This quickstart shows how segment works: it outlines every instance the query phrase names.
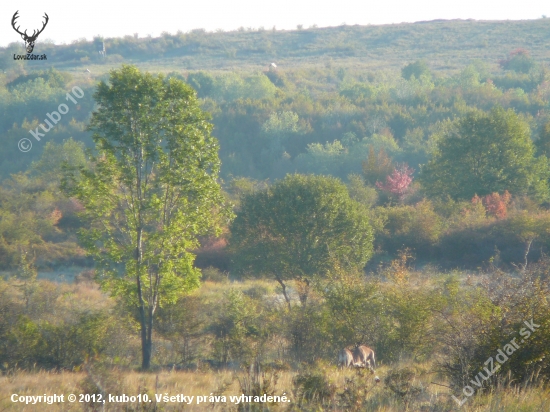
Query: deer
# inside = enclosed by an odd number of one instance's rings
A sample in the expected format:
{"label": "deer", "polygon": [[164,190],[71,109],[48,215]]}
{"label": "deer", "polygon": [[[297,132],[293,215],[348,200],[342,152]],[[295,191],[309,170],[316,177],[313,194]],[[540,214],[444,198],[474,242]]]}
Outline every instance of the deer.
{"label": "deer", "polygon": [[12,26],[17,33],[21,35],[22,39],[25,41],[26,49],[28,54],[32,53],[34,48],[35,42],[39,34],[43,31],[47,24],[49,20],[48,14],[44,13],[45,22],[43,22],[43,26],[38,32],[34,30],[32,35],[30,36],[27,35],[27,29],[23,32],[19,31],[19,26],[15,28],[16,20],[18,17],[18,11],[12,16]]}
{"label": "deer", "polygon": [[356,344],[353,351],[353,355],[354,359],[358,359],[357,364],[361,367],[365,367],[369,368],[374,373],[375,363],[375,358],[374,351],[370,348],[364,345]]}
{"label": "deer", "polygon": [[338,364],[339,368],[348,368],[354,366],[355,362],[352,351],[348,348],[344,348],[339,352],[338,357]]}

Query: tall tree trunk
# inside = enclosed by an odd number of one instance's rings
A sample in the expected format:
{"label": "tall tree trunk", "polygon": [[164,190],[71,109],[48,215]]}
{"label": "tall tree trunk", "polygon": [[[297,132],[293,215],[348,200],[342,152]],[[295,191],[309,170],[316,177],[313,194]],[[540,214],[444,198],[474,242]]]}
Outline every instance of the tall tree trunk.
{"label": "tall tree trunk", "polygon": [[150,332],[148,329],[147,333],[147,337],[142,350],[142,368],[143,370],[147,370],[149,369],[151,364],[152,348],[152,341]]}
{"label": "tall tree trunk", "polygon": [[144,358],[142,363],[143,369],[149,369],[151,361],[152,353],[152,337],[154,309],[150,307],[148,312],[146,340],[144,354]]}
{"label": "tall tree trunk", "polygon": [[148,331],[148,324],[146,311],[140,275],[141,275],[142,257],[142,229],[139,227],[137,234],[137,244],[135,254],[137,275],[136,273],[137,288],[139,307],[139,318],[141,330],[142,361],[142,369],[145,370],[149,369],[150,365],[151,353],[150,331]]}
{"label": "tall tree trunk", "polygon": [[289,311],[290,311],[291,308],[290,299],[286,291],[286,286],[282,279],[281,278],[277,276],[276,278],[277,282],[281,285],[283,295],[287,303]]}
{"label": "tall tree trunk", "polygon": [[145,307],[143,299],[141,284],[141,281],[138,275],[137,280],[138,297],[140,302],[139,309],[139,319],[141,331],[140,332],[141,337],[142,357],[142,369],[146,370],[150,367],[151,349],[151,342],[150,338],[151,334],[148,330],[148,324]]}

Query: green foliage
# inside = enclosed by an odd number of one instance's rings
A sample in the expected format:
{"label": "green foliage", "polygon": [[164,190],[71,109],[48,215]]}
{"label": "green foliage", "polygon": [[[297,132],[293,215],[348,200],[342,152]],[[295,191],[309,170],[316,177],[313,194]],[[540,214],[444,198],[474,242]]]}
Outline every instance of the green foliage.
{"label": "green foliage", "polygon": [[74,238],[74,234],[69,227],[60,227],[61,222],[65,216],[69,217],[73,211],[73,206],[70,200],[59,194],[59,190],[48,181],[37,178],[30,178],[28,174],[17,174],[8,179],[4,180],[0,186],[0,265],[8,270],[17,266],[22,252],[28,253],[40,268],[72,262],[82,262],[82,254],[78,247]]}
{"label": "green foliage", "polygon": [[262,128],[263,132],[276,138],[282,141],[286,140],[294,134],[300,132],[299,118],[296,113],[289,111],[277,113],[272,113],[269,118],[264,124]]}
{"label": "green foliage", "polygon": [[64,89],[68,83],[72,81],[72,77],[69,73],[65,72],[61,72],[52,67],[51,69],[40,71],[36,71],[29,74],[25,74],[21,75],[7,84],[6,86],[10,89],[15,88],[25,83],[31,82],[36,79],[41,79],[52,88]]}
{"label": "green foliage", "polygon": [[[157,316],[156,332],[164,339],[168,341],[172,344],[174,349],[171,356],[168,359],[173,362],[188,367],[194,364],[198,365],[204,354],[202,350],[207,340],[204,334],[205,330],[209,327],[208,316],[208,312],[205,308],[204,300],[195,295],[191,294],[189,295],[181,296],[176,304],[159,308]],[[212,319],[212,323],[216,322],[218,318]]]}
{"label": "green foliage", "polygon": [[262,73],[257,73],[245,76],[242,76],[236,73],[229,73],[213,77],[208,74],[200,72],[189,76],[187,81],[191,86],[196,87],[200,97],[211,97],[219,101],[225,101],[230,102],[239,99],[269,99],[274,97],[277,89],[275,85]]}
{"label": "green foliage", "polygon": [[280,322],[285,325],[283,336],[288,340],[288,345],[289,353],[294,361],[298,364],[302,363],[313,364],[323,359],[331,359],[335,351],[335,344],[338,340],[332,339],[331,332],[332,328],[331,319],[327,306],[320,301],[314,290],[311,294],[311,298],[305,307],[305,301],[301,295],[303,292],[303,283],[294,281],[294,285],[302,301],[302,306],[292,306],[288,312],[279,314]]}
{"label": "green foliage", "polygon": [[[48,119],[46,115],[57,109],[60,104],[67,101],[64,96],[69,91],[65,89],[66,85],[55,82],[48,82],[48,78],[31,76],[32,78],[8,88],[0,85],[0,132],[5,142],[5,146],[0,155],[0,178],[6,178],[10,174],[27,170],[31,163],[39,158],[46,142],[44,138],[38,142],[29,134],[29,130],[41,132],[38,124],[43,124],[47,131],[49,127],[43,120]],[[88,144],[90,140],[85,131],[85,127],[83,123],[89,115],[93,107],[92,94],[85,84],[81,84],[85,96],[77,100],[78,105],[69,104],[69,112],[55,125],[49,130],[46,136],[47,142],[59,144],[70,138]],[[30,152],[22,153],[18,148],[18,142],[24,138],[32,140],[34,146]]]}
{"label": "green foliage", "polygon": [[414,382],[417,374],[415,370],[408,367],[406,367],[401,369],[391,370],[385,378],[384,382],[389,389],[403,402],[406,409],[408,409],[410,403],[412,402],[420,395],[424,392],[426,388],[419,384]]}
{"label": "green foliage", "polygon": [[0,311],[2,315],[0,322],[0,361],[4,368],[15,368],[29,369],[38,367],[50,369],[71,368],[78,367],[90,358],[106,357],[111,347],[128,351],[128,347],[118,347],[115,343],[124,333],[124,322],[98,307],[91,311],[87,308],[71,305],[71,294],[64,285],[60,286],[41,281],[34,281],[33,294],[29,293],[28,279],[22,283],[18,280],[0,281]]}
{"label": "green foliage", "polygon": [[378,199],[378,195],[375,188],[368,186],[364,184],[362,176],[356,174],[348,175],[348,191],[351,198],[359,203],[364,205],[368,207],[372,207],[376,204]]}
{"label": "green foliage", "polygon": [[467,90],[475,90],[479,88],[481,84],[481,75],[477,68],[472,64],[470,64],[462,70],[458,76],[454,80],[462,89]]}
{"label": "green foliage", "polygon": [[269,78],[269,79],[276,87],[281,88],[288,87],[289,85],[287,81],[286,77],[284,73],[271,70],[263,73]]}
{"label": "green foliage", "polygon": [[293,382],[298,401],[300,406],[304,406],[310,403],[317,405],[328,405],[336,393],[337,388],[335,384],[331,382],[327,377],[327,373],[321,368],[310,368],[297,375],[293,380]]}
{"label": "green foliage", "polygon": [[265,190],[267,187],[267,181],[257,181],[249,178],[243,177],[238,177],[232,179],[229,183],[227,190],[231,196],[233,202],[239,201],[241,197],[251,194],[259,190]]}
{"label": "green foliage", "polygon": [[423,76],[430,76],[430,71],[426,61],[422,60],[417,60],[416,62],[410,63],[404,67],[401,71],[401,75],[404,79],[409,80],[414,76],[416,79],[420,79]]}
{"label": "green foliage", "polygon": [[391,158],[386,153],[383,147],[378,150],[378,153],[375,152],[375,148],[371,145],[369,148],[369,152],[367,157],[362,164],[363,176],[367,184],[374,186],[378,181],[383,182],[386,176],[390,175],[394,168]]}
{"label": "green foliage", "polygon": [[42,77],[37,77],[27,81],[19,83],[11,89],[11,94],[16,101],[23,102],[38,100],[47,101],[53,97],[61,101],[62,91],[54,84],[49,83]]}
{"label": "green foliage", "polygon": [[86,156],[84,152],[85,148],[84,143],[75,141],[71,138],[61,144],[57,144],[52,142],[47,142],[44,148],[41,158],[37,161],[31,164],[31,173],[37,178],[55,185],[59,186],[63,176],[63,172],[62,168],[64,165],[76,169],[87,166]]}
{"label": "green foliage", "polygon": [[[547,300],[543,296],[549,291],[548,279],[543,275],[548,269],[548,259],[546,258],[533,265],[525,266],[517,276],[507,276],[494,265],[490,267],[486,280],[478,286],[470,284],[462,288],[448,284],[444,286],[445,304],[447,308],[445,312],[438,312],[443,322],[438,329],[445,349],[451,356],[439,364],[450,379],[452,386],[458,389],[474,380],[480,381],[483,387],[495,387],[499,385],[513,385],[514,381],[526,386],[535,383],[539,376],[547,376],[549,369],[546,359],[548,348],[542,342],[548,327],[549,308]],[[495,366],[490,374],[483,367],[491,356]],[[534,331],[528,329],[526,323],[539,325]],[[498,351],[507,352],[505,359]],[[516,342],[515,347],[511,342],[513,338]]]}
{"label": "green foliage", "polygon": [[197,91],[198,97],[204,98],[212,95],[214,84],[214,80],[213,76],[208,73],[202,72],[196,72],[188,75],[187,79],[187,83]]}
{"label": "green foliage", "polygon": [[353,84],[348,84],[343,86],[340,91],[340,95],[345,97],[353,101],[365,99],[370,99],[374,97],[376,93],[376,91],[374,87],[368,84],[362,83],[355,83]]}
{"label": "green foliage", "polygon": [[[298,171],[303,173],[326,174],[344,178],[351,173],[359,173],[361,163],[365,164],[364,158],[367,158],[367,168],[372,166],[368,160],[372,150],[378,150],[379,156],[386,157],[386,152],[393,153],[398,153],[400,149],[393,137],[385,135],[373,134],[372,136],[366,137],[359,141],[348,136],[343,136],[347,139],[345,147],[340,140],[335,140],[331,143],[327,141],[325,144],[315,143],[308,145],[306,153],[297,156],[294,163]],[[385,168],[382,164],[380,169],[376,169],[379,165],[374,165],[375,170],[366,172],[373,175],[365,180],[370,185],[373,177],[381,175]]]}
{"label": "green foliage", "polygon": [[548,157],[550,154],[550,121],[546,121],[541,127],[539,134],[539,138],[535,142],[536,149],[538,154]]}
{"label": "green foliage", "polygon": [[384,307],[391,322],[391,327],[387,328],[386,343],[382,345],[385,357],[389,359],[396,359],[400,357],[407,357],[422,358],[430,355],[430,322],[433,310],[439,308],[438,296],[431,291],[422,289],[415,285],[413,275],[407,265],[412,256],[407,249],[400,251],[398,258],[392,261],[389,266],[382,273],[393,282],[384,292]]}
{"label": "green foliage", "polygon": [[324,174],[329,175],[341,176],[344,171],[342,169],[344,166],[346,158],[347,150],[339,140],[335,140],[331,143],[327,141],[325,144],[315,143],[308,145],[306,154],[300,154],[296,159],[295,163],[299,171],[306,173]]}
{"label": "green foliage", "polygon": [[503,75],[499,76],[493,76],[492,80],[495,86],[503,90],[514,89],[520,89],[528,93],[533,91],[547,80],[548,73],[546,69],[543,67],[538,70],[535,69],[531,70],[527,73],[507,72]]}
{"label": "green foliage", "polygon": [[364,341],[368,336],[369,344],[382,348],[386,342],[385,337],[389,329],[389,318],[383,314],[384,310],[383,302],[380,298],[380,286],[375,282],[371,281],[365,282],[362,278],[361,273],[351,273],[332,276],[323,286],[323,293],[330,316],[330,328],[332,349],[335,353],[350,344]]}
{"label": "green foliage", "polygon": [[242,273],[271,276],[281,283],[289,279],[310,279],[324,276],[338,268],[362,268],[372,255],[372,232],[365,209],[355,202],[351,200],[345,186],[335,178],[297,175],[289,175],[283,180],[278,182],[266,190],[249,195],[243,199],[240,210],[231,228],[231,244],[235,252],[235,269]]}
{"label": "green foliage", "polygon": [[299,135],[306,132],[306,128],[302,123],[301,125],[299,117],[295,112],[289,111],[285,111],[283,112],[276,112],[271,114],[266,122],[262,126],[261,130],[264,137],[268,142],[269,147],[267,155],[272,156],[278,156],[285,150],[284,145],[286,145],[290,139],[295,138]]}
{"label": "green foliage", "polygon": [[255,352],[258,348],[258,342],[265,338],[265,332],[258,320],[260,314],[257,310],[252,300],[241,291],[236,289],[229,289],[224,295],[219,316],[210,328],[215,337],[213,344],[213,355],[222,365],[226,365],[231,361],[242,362],[254,358]]}
{"label": "green foliage", "polygon": [[100,83],[94,96],[99,107],[93,114],[89,128],[92,132],[99,156],[91,156],[92,170],[79,169],[79,178],[69,168],[64,185],[66,192],[80,200],[84,206],[82,217],[90,223],[90,228],[81,230],[82,239],[89,254],[93,256],[100,273],[101,284],[114,295],[122,297],[129,307],[138,310],[144,348],[143,367],[149,367],[152,326],[154,314],[158,306],[174,303],[181,293],[198,287],[200,271],[193,266],[194,255],[189,251],[199,246],[197,236],[219,231],[219,224],[227,215],[220,188],[216,180],[219,169],[216,140],[210,136],[211,126],[205,113],[200,110],[192,89],[181,81],[140,73],[134,66],[125,66],[120,70],[111,72],[110,84]]}
{"label": "green foliage", "polygon": [[383,233],[380,234],[376,242],[382,246],[384,250],[390,250],[395,251],[405,247],[411,248],[416,253],[426,256],[433,250],[433,246],[437,243],[442,233],[443,225],[441,217],[434,210],[433,205],[429,200],[424,200],[413,206],[409,205],[396,206],[384,208],[377,208],[376,212],[384,215],[385,224]]}
{"label": "green foliage", "polygon": [[502,68],[508,70],[512,70],[516,72],[523,73],[527,73],[535,66],[535,62],[530,56],[529,51],[522,49],[516,49],[510,53],[508,58],[499,62]]}
{"label": "green foliage", "polygon": [[481,196],[496,192],[510,191],[513,195],[529,193],[543,200],[548,196],[547,178],[548,174],[548,166],[546,157],[534,158],[534,146],[531,140],[529,125],[511,110],[506,111],[501,108],[495,108],[488,114],[480,112],[469,113],[457,123],[455,130],[439,140],[437,149],[432,159],[422,170],[421,181],[430,195],[435,196],[449,195],[459,199],[470,199],[476,194]]}

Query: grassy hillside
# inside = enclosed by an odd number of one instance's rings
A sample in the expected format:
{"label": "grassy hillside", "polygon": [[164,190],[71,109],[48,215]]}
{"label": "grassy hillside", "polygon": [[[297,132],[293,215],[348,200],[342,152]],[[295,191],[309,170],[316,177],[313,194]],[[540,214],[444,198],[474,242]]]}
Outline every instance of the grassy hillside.
{"label": "grassy hillside", "polygon": [[[399,68],[410,61],[422,58],[428,60],[435,70],[451,70],[459,68],[473,59],[479,59],[496,61],[503,58],[512,48],[528,48],[537,61],[550,61],[550,51],[547,46],[550,39],[550,18],[526,21],[505,21],[443,20],[375,26],[343,26],[328,28],[312,28],[289,31],[257,29],[242,29],[237,31],[209,33],[199,29],[189,33],[165,34],[158,38],[132,36],[105,39],[108,58],[104,64],[108,65],[125,60],[139,61],[144,68],[170,66],[191,70],[202,69],[236,69],[265,67],[273,61],[282,67],[315,66],[334,63],[373,68]],[[99,62],[95,42],[77,41],[69,45],[38,44],[37,51],[48,54],[48,62],[30,62],[29,66],[53,66],[66,68],[86,66]],[[20,45],[11,44],[8,48],[0,49],[0,55],[11,55]]]}

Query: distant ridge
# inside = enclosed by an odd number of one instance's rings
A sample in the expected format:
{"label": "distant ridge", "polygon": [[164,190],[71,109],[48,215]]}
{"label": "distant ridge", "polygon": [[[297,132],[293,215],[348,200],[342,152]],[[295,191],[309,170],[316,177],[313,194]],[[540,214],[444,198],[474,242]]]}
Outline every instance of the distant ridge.
{"label": "distant ridge", "polygon": [[411,23],[412,24],[417,24],[436,23],[445,22],[464,21],[477,21],[473,19],[435,19],[433,20],[427,20],[419,21]]}
{"label": "distant ridge", "polygon": [[[66,45],[39,44],[40,50],[48,55],[48,61],[39,66],[76,67],[96,65],[117,66],[122,62],[176,67],[185,70],[215,70],[248,69],[255,70],[266,67],[272,61],[276,61],[280,68],[302,66],[316,66],[320,64],[356,65],[372,68],[397,68],[423,57],[434,70],[455,70],[478,58],[495,64],[516,48],[526,48],[537,61],[550,62],[550,19],[511,21],[484,21],[456,19],[452,20],[436,19],[436,20],[384,25],[350,26],[346,25],[324,28],[315,28],[287,31],[262,30],[219,32],[208,32],[201,30],[178,34],[166,34],[160,37],[137,38],[133,36],[105,39],[107,58],[105,62],[98,57],[96,44],[84,41]],[[5,59],[10,56],[10,48],[0,48],[0,58]],[[39,65],[28,61],[28,66]]]}

